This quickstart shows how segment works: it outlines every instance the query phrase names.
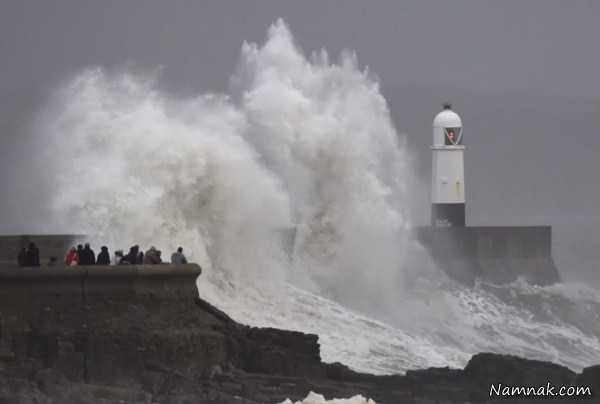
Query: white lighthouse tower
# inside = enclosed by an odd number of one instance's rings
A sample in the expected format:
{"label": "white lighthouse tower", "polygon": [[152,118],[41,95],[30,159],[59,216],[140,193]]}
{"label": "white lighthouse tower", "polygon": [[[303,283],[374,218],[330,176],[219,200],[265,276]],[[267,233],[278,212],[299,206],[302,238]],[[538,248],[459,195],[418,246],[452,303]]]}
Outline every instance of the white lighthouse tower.
{"label": "white lighthouse tower", "polygon": [[445,104],[443,111],[437,114],[433,122],[433,145],[431,146],[433,162],[432,169],[432,184],[431,201],[432,205],[431,222],[432,226],[444,227],[465,226],[465,194],[464,171],[464,151],[462,125],[461,117],[452,110],[450,104]]}

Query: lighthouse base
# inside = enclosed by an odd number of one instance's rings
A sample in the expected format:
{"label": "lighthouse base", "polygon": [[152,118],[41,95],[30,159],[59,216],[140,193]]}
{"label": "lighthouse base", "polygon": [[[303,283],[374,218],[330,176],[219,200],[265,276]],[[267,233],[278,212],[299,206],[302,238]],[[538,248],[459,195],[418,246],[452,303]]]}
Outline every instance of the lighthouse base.
{"label": "lighthouse base", "polygon": [[466,284],[471,285],[478,279],[494,283],[509,283],[521,278],[532,284],[544,285],[560,282],[560,276],[552,257],[552,230],[550,226],[516,227],[495,227],[452,227],[448,228],[430,227],[421,227],[413,229],[413,234],[427,250],[439,267],[452,278]]}

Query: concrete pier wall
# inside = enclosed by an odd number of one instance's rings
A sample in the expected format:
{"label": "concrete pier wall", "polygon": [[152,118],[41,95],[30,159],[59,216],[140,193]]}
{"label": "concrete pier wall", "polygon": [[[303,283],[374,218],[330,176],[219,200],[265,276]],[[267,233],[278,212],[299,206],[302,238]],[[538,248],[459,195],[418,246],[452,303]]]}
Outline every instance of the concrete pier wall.
{"label": "concrete pier wall", "polygon": [[0,281],[1,287],[0,302],[21,302],[26,305],[50,300],[62,304],[74,304],[89,303],[97,299],[127,299],[138,300],[148,298],[167,300],[179,298],[185,290],[187,297],[193,300],[194,295],[188,291],[194,289],[195,281],[201,273],[201,269],[197,264],[177,265],[159,265],[86,266],[64,267],[65,266],[20,268],[13,266],[0,267]]}
{"label": "concrete pier wall", "polygon": [[[0,268],[0,367],[13,368],[13,373],[28,372],[26,365],[33,363],[38,368],[51,368],[61,372],[75,382],[106,384],[126,386],[132,383],[142,371],[150,366],[146,362],[182,364],[182,369],[204,369],[222,361],[225,344],[221,343],[214,353],[196,348],[190,353],[192,343],[201,346],[214,342],[208,337],[203,337],[210,329],[196,319],[198,310],[194,302],[198,299],[196,281],[201,272],[199,265],[185,265],[65,267],[18,268],[13,266]],[[206,321],[219,324],[208,317]],[[169,358],[170,362],[163,361],[163,357]]]}
{"label": "concrete pier wall", "polygon": [[533,284],[552,284],[560,281],[560,276],[552,257],[552,228],[548,226],[534,226],[530,227],[419,227],[414,230],[414,235],[425,247],[436,262],[449,276],[466,284],[472,284],[478,279],[499,283],[509,283],[521,277]]}
{"label": "concrete pier wall", "polygon": [[[523,278],[533,284],[545,285],[560,282],[560,276],[552,257],[552,228],[548,226],[514,227],[491,226],[483,227],[436,227],[426,226],[413,229],[412,237],[418,240],[426,249],[440,268],[446,272],[450,277],[467,285],[473,285],[477,279],[498,283],[508,283]],[[284,248],[293,256],[296,232],[294,228],[281,230]]]}

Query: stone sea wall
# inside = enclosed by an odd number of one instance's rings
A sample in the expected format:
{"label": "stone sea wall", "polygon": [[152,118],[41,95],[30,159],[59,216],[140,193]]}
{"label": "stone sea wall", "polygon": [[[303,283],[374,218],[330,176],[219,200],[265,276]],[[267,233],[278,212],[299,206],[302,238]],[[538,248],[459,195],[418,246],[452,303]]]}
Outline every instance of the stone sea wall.
{"label": "stone sea wall", "polygon": [[560,276],[552,256],[552,228],[548,226],[516,227],[483,226],[484,227],[422,227],[414,229],[414,237],[420,241],[441,268],[450,276],[468,285],[472,284],[478,279],[499,283],[509,283],[521,277],[530,283],[544,285],[559,282]]}

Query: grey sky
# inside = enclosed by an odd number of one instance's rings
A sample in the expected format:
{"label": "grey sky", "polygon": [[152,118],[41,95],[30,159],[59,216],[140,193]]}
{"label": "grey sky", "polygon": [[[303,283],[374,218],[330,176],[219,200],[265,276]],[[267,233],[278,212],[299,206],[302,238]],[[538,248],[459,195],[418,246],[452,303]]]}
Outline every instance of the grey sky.
{"label": "grey sky", "polygon": [[175,86],[220,89],[225,87],[243,40],[257,41],[264,38],[267,26],[280,16],[286,20],[303,48],[309,50],[325,47],[335,53],[344,48],[356,49],[361,62],[372,67],[386,85],[421,84],[447,84],[473,90],[529,90],[542,93],[595,96],[600,92],[599,67],[600,3],[592,0],[566,1],[551,0],[509,1],[459,0],[361,1],[283,1],[279,0],[259,1],[184,1],[55,0],[51,1],[3,0],[0,6],[0,53],[2,60],[0,88],[13,89],[50,83],[74,70],[93,64],[112,66],[131,60],[143,66],[165,65],[167,79]]}
{"label": "grey sky", "polygon": [[495,1],[473,0],[320,1],[180,0],[70,0],[0,0],[0,183],[5,192],[0,201],[0,231],[32,231],[19,228],[23,215],[33,214],[36,189],[43,187],[43,178],[15,181],[17,171],[27,171],[21,159],[25,142],[20,130],[31,117],[39,95],[86,67],[97,65],[111,68],[127,64],[152,69],[163,65],[162,84],[176,91],[224,91],[235,68],[242,41],[263,42],[268,26],[281,16],[287,21],[298,43],[306,52],[326,48],[335,56],[343,49],[356,50],[361,65],[367,65],[380,79],[398,129],[408,134],[409,145],[415,152],[423,181],[428,181],[430,162],[431,119],[445,100],[453,101],[465,124],[468,219],[472,224],[553,224],[556,257],[562,272],[600,280],[596,254],[600,244],[600,192],[598,185],[600,139],[598,127],[600,112],[600,2],[593,0],[513,0]]}

